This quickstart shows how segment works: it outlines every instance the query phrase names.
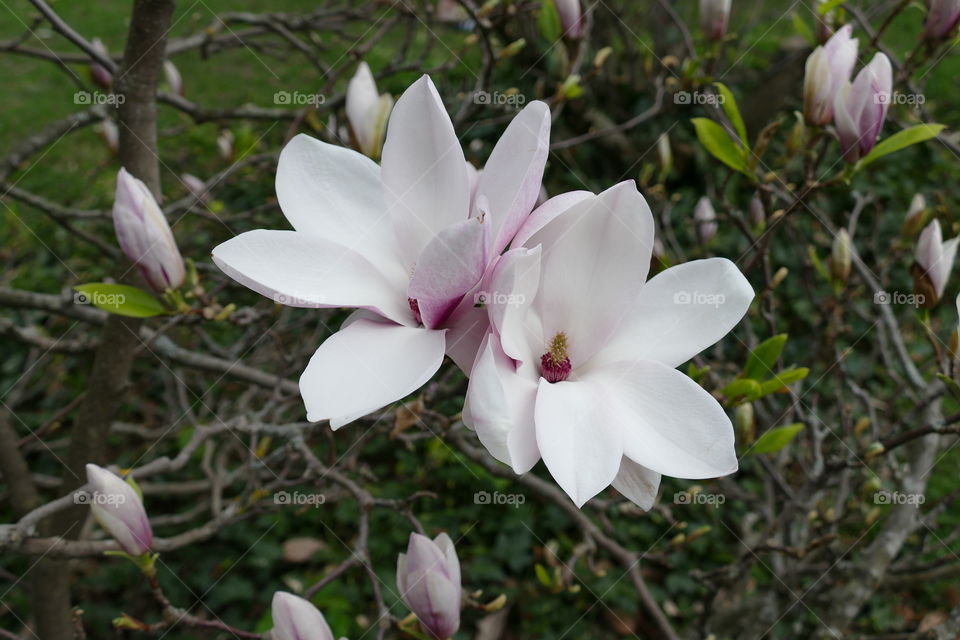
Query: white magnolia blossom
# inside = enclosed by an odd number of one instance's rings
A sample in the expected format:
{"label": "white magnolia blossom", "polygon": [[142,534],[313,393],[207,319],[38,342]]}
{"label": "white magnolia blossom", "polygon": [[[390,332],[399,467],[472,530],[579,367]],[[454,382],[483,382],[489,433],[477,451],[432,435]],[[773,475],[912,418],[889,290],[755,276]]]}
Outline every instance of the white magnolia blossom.
{"label": "white magnolia blossom", "polygon": [[347,118],[359,149],[366,156],[376,159],[380,156],[388,119],[393,105],[393,98],[388,94],[379,94],[371,71],[367,63],[362,61],[348,84],[345,101]]}

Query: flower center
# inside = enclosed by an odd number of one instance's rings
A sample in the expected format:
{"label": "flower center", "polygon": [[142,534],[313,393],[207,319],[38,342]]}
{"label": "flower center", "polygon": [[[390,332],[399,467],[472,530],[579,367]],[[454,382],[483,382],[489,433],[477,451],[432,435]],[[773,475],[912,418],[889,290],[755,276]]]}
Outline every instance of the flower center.
{"label": "flower center", "polygon": [[542,355],[541,360],[541,374],[544,379],[551,383],[563,381],[567,379],[572,369],[572,364],[567,354],[568,350],[567,335],[563,332],[558,332],[551,340],[547,352]]}
{"label": "flower center", "polygon": [[408,298],[409,307],[413,314],[415,321],[422,326],[423,322],[422,317],[418,302],[415,298]]}

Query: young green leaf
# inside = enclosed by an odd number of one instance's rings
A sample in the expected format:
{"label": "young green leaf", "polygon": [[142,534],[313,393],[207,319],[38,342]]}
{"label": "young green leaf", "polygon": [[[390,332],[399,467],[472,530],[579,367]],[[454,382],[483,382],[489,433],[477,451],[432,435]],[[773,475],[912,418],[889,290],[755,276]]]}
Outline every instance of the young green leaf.
{"label": "young green leaf", "polygon": [[912,145],[936,137],[946,126],[941,124],[919,124],[900,131],[879,142],[870,153],[857,164],[857,169],[861,169],[878,159]]}
{"label": "young green leaf", "polygon": [[721,389],[721,393],[731,399],[744,396],[751,400],[761,391],[761,385],[755,380],[745,378],[741,378],[733,381]]}
{"label": "young green leaf", "polygon": [[757,380],[764,380],[773,372],[775,364],[783,350],[787,339],[787,334],[779,334],[764,341],[753,350],[749,356],[743,372],[744,377]]}
{"label": "young green leaf", "polygon": [[73,287],[77,291],[76,302],[80,304],[91,304],[96,307],[117,315],[140,318],[152,317],[166,313],[167,309],[151,294],[138,288],[126,285],[102,283],[89,283]]}
{"label": "young green leaf", "polygon": [[717,81],[715,85],[721,98],[721,106],[724,112],[734,127],[744,147],[749,147],[748,143],[747,134],[744,122],[738,108],[734,95],[727,86]]}
{"label": "young green leaf", "polygon": [[537,21],[540,34],[548,41],[552,43],[560,39],[563,32],[562,24],[554,2],[551,0],[546,0],[541,3]]}
{"label": "young green leaf", "polygon": [[749,452],[755,454],[774,453],[783,449],[804,427],[804,423],[795,423],[790,425],[773,428],[762,434],[757,440]]}
{"label": "young green leaf", "polygon": [[792,367],[778,373],[773,377],[760,384],[760,396],[764,396],[779,391],[789,385],[805,378],[809,373],[809,369],[805,367]]}
{"label": "young green leaf", "polygon": [[707,118],[693,118],[692,121],[694,125],[698,139],[711,154],[729,167],[744,174],[753,179],[747,167],[745,155],[746,150],[731,138],[727,131],[717,123]]}

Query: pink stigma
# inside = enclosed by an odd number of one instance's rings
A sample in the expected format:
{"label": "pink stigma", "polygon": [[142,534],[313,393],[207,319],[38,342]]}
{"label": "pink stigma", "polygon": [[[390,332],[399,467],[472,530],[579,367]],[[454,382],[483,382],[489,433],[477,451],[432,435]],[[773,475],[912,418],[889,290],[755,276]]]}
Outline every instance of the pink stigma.
{"label": "pink stigma", "polygon": [[416,322],[421,325],[423,324],[422,316],[419,307],[418,301],[413,298],[408,298],[409,307],[413,314]]}
{"label": "pink stigma", "polygon": [[547,352],[542,355],[541,360],[541,374],[544,379],[551,383],[567,380],[572,370],[572,365],[567,353],[568,348],[566,334],[562,332],[556,334],[551,341]]}

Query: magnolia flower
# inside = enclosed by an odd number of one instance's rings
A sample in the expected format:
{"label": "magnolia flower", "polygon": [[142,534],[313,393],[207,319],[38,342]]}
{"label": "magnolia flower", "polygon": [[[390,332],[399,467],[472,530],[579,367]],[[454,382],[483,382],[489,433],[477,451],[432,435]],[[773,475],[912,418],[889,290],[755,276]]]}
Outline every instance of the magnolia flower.
{"label": "magnolia flower", "polygon": [[119,244],[126,255],[140,270],[148,283],[157,293],[179,288],[185,277],[184,263],[171,230],[158,204],[144,183],[121,168],[118,174],[116,194],[113,210],[113,220]]}
{"label": "magnolia flower", "polygon": [[915,252],[915,261],[911,269],[914,277],[915,292],[923,298],[919,301],[927,308],[934,308],[942,297],[955,260],[960,236],[944,242],[939,221],[935,219],[920,233]]}
{"label": "magnolia flower", "polygon": [[738,469],[731,420],[712,395],[675,368],[720,339],[740,321],[754,296],[750,285],[731,261],[717,258],[695,261],[666,269],[645,283],[654,242],[654,222],[649,208],[630,180],[597,195],[581,192],[551,199],[532,215],[494,271],[490,287],[498,294],[488,309],[493,331],[483,342],[469,381],[463,417],[493,456],[524,474],[541,458],[559,485],[579,507],[610,484],[645,510],[653,505],[661,474],[690,479],[724,476]]}
{"label": "magnolia flower", "polygon": [[148,553],[153,540],[152,530],[140,496],[134,488],[112,472],[93,464],[86,464],[87,479],[92,491],[89,501],[92,513],[99,524],[112,536],[125,552],[133,556],[138,556]]}
{"label": "magnolia flower", "polygon": [[561,21],[564,36],[573,39],[580,39],[583,35],[583,18],[581,6],[579,0],[553,0]]}
{"label": "magnolia flower", "polygon": [[731,0],[700,0],[699,9],[701,27],[709,41],[718,41],[722,39],[726,33],[728,24],[731,7]]}
{"label": "magnolia flower", "polygon": [[389,94],[378,94],[374,78],[367,63],[361,61],[353,78],[349,81],[346,96],[346,115],[359,151],[370,158],[377,159],[380,155],[388,118],[393,105],[393,97]]}
{"label": "magnolia flower", "polygon": [[538,195],[548,148],[550,113],[544,102],[533,101],[515,117],[490,155],[472,198],[465,159],[451,122],[431,80],[425,75],[403,93],[391,114],[380,167],[361,154],[301,135],[293,139],[281,153],[276,179],[278,202],[295,231],[263,230],[249,231],[213,249],[214,260],[226,273],[244,285],[285,305],[301,307],[354,307],[362,310],[318,348],[299,381],[309,421],[329,419],[333,429],[408,395],[425,383],[439,368],[446,351],[462,369],[469,370],[487,327],[485,311],[474,307],[472,293],[529,214]]}
{"label": "magnolia flower", "polygon": [[700,198],[695,207],[694,214],[694,220],[698,238],[702,244],[708,244],[716,234],[718,227],[716,213],[709,198],[705,196]]}
{"label": "magnolia flower", "polygon": [[918,231],[926,218],[927,210],[925,198],[922,193],[916,193],[913,197],[901,228],[902,235],[907,236],[912,235]]}
{"label": "magnolia flower", "polygon": [[824,125],[830,122],[833,117],[834,99],[844,82],[848,81],[856,60],[858,45],[857,39],[852,38],[852,27],[846,24],[830,38],[825,45],[818,46],[806,61],[804,84],[804,115],[807,122],[814,125]]}
{"label": "magnolia flower", "polygon": [[166,59],[163,64],[163,69],[166,80],[169,85],[172,92],[183,97],[184,91],[182,77],[179,71],[172,61]]}
{"label": "magnolia flower", "polygon": [[890,99],[892,87],[892,70],[888,57],[882,53],[877,53],[868,65],[858,73],[853,83],[844,82],[835,98],[834,107],[834,117],[843,157],[849,163],[855,163],[870,152],[875,145],[885,119]]}
{"label": "magnolia flower", "polygon": [[932,40],[947,39],[960,20],[960,0],[930,0],[927,17],[924,28],[923,37]]}
{"label": "magnolia flower", "polygon": [[[106,91],[111,90],[113,83],[113,77],[110,71],[98,62],[94,62],[90,64],[89,69],[92,81]],[[91,40],[92,48],[105,57],[109,57],[109,52],[106,46],[101,39],[96,37]]]}
{"label": "magnolia flower", "polygon": [[334,640],[334,636],[322,613],[315,606],[305,599],[286,592],[279,591],[274,594],[272,602],[272,610],[273,626],[272,635],[274,640]]}
{"label": "magnolia flower", "polygon": [[446,533],[442,533],[433,540],[413,532],[409,539],[407,553],[398,555],[397,583],[399,592],[404,601],[416,615],[422,628],[429,636],[438,640],[447,640],[459,629],[461,601],[461,577],[459,561],[452,541]]}

